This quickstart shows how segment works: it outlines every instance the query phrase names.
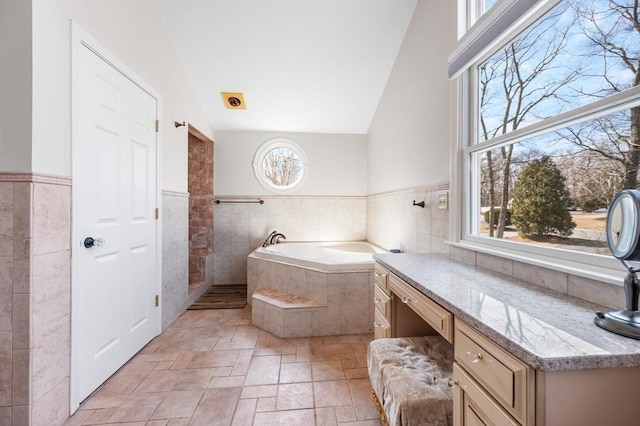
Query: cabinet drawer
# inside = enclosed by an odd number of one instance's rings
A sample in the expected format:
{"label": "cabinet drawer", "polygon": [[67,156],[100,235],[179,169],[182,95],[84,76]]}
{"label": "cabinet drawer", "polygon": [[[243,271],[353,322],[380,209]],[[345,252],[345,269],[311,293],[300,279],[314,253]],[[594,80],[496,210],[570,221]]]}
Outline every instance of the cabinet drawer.
{"label": "cabinet drawer", "polygon": [[386,292],[388,293],[388,283],[389,271],[385,268],[378,264],[375,264],[374,275],[376,285],[377,284]]}
{"label": "cabinet drawer", "polygon": [[448,311],[427,297],[393,274],[390,274],[388,279],[389,285],[389,290],[396,294],[400,302],[406,304],[449,342],[453,342],[453,315]]}
{"label": "cabinet drawer", "polygon": [[454,363],[453,372],[453,377],[455,385],[454,392],[454,426],[517,426],[520,424],[514,419],[483,390],[457,363]]}
{"label": "cabinet drawer", "polygon": [[375,285],[374,290],[374,302],[375,308],[379,310],[389,321],[390,319],[390,296],[383,290],[377,285]]}
{"label": "cabinet drawer", "polygon": [[456,319],[455,328],[455,343],[454,352],[456,361],[476,380],[514,417],[523,424],[527,424],[527,412],[528,400],[533,396],[529,388],[533,386],[533,376],[530,368],[462,321]]}
{"label": "cabinet drawer", "polygon": [[391,337],[391,328],[390,324],[385,316],[381,312],[374,308],[375,313],[374,316],[374,339],[387,338]]}

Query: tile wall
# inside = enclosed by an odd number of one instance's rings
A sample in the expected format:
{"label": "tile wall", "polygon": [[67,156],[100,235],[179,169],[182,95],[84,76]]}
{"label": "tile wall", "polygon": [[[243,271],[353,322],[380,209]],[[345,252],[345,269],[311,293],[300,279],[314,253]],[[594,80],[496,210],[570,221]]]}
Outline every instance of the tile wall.
{"label": "tile wall", "polygon": [[[69,414],[71,338],[71,180],[23,173],[0,173],[0,426],[63,424]],[[163,200],[163,329],[172,323],[199,294],[188,294],[188,193],[164,192]]]}
{"label": "tile wall", "polygon": [[[404,252],[423,253],[449,253],[449,246],[443,243],[448,239],[449,219],[449,210],[439,209],[437,201],[438,195],[447,193],[450,185],[439,185],[430,187],[415,188],[401,191],[369,196],[367,200],[367,240],[386,249],[398,248]],[[424,201],[426,207],[413,206],[413,201],[417,203]]]}
{"label": "tile wall", "polygon": [[[448,237],[448,210],[437,209],[437,195],[448,192],[449,185],[438,185],[363,197],[323,197],[263,196],[264,204],[214,204],[214,284],[247,283],[247,255],[261,244],[269,233],[274,230],[284,233],[289,241],[330,241],[367,240],[386,249],[397,248],[407,252],[428,252],[449,253],[449,246],[443,243]],[[222,200],[256,200],[259,198],[234,197],[216,197]],[[413,201],[425,201],[425,208],[413,206]]]}
{"label": "tile wall", "polygon": [[163,191],[162,196],[162,260],[162,330],[166,329],[186,308],[190,302],[188,291],[189,257],[189,193]]}
{"label": "tile wall", "polygon": [[562,272],[524,263],[509,259],[458,247],[451,247],[451,257],[468,264],[473,265],[511,276],[517,279],[544,287],[584,300],[605,306],[614,309],[622,309],[625,299],[624,292],[622,286],[610,284]]}
{"label": "tile wall", "polygon": [[71,205],[71,182],[67,179],[22,173],[0,173],[0,343],[0,425],[61,424],[67,419],[69,407],[69,366],[71,341],[70,298],[71,266],[70,259]]}
{"label": "tile wall", "polygon": [[[247,255],[260,245],[271,231],[276,230],[284,234],[288,241],[351,241],[365,240],[367,236],[366,229],[366,219],[367,201],[366,197],[307,197],[285,196],[263,196],[264,204],[243,204],[223,203],[214,205],[214,284],[247,283]],[[242,197],[215,197],[226,201],[246,199]],[[248,198],[254,200],[258,198]]]}

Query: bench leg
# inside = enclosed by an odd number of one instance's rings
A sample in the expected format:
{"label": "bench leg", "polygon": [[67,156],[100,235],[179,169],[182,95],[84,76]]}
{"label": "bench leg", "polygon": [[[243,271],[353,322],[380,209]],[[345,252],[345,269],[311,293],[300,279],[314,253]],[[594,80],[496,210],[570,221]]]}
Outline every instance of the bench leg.
{"label": "bench leg", "polygon": [[382,405],[379,400],[374,390],[372,388],[371,393],[375,408],[379,415],[383,426],[389,426],[389,424],[386,416],[383,409]]}

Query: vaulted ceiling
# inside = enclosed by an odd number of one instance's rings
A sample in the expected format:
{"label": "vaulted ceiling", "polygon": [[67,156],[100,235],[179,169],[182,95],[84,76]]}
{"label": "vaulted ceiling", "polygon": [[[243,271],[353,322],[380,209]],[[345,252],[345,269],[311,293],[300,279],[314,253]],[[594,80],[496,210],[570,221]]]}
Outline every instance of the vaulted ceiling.
{"label": "vaulted ceiling", "polygon": [[[170,36],[182,60],[214,130],[307,132],[366,134],[410,21],[417,0],[159,0],[160,8]],[[226,109],[220,92],[243,92],[246,104],[246,110]]]}

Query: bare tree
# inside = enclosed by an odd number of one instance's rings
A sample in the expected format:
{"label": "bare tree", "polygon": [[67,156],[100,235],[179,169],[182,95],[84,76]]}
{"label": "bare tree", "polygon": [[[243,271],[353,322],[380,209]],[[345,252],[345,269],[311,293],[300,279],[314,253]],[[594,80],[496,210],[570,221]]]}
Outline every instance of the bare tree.
{"label": "bare tree", "polygon": [[561,156],[555,157],[555,162],[565,178],[571,198],[579,202],[586,200],[594,200],[603,205],[609,205],[614,196],[623,186],[624,171],[620,162],[603,156],[599,152],[589,151],[582,151],[575,153],[571,153]]}
{"label": "bare tree", "polygon": [[[528,121],[543,118],[544,105],[554,102],[565,102],[562,91],[581,73],[579,69],[568,67],[559,60],[567,44],[570,26],[560,24],[561,10],[549,16],[525,34],[520,36],[489,59],[479,67],[480,113],[480,136],[484,141],[517,129]],[[490,205],[490,235],[503,239],[508,205],[512,184],[510,180],[514,145],[500,147],[500,170],[495,169],[493,154],[487,152],[487,175]],[[495,235],[493,231],[494,200],[497,180],[501,180],[499,191],[499,215]],[[495,173],[501,174],[501,179],[496,178]]]}
{"label": "bare tree", "polygon": [[300,157],[293,151],[286,148],[275,148],[267,153],[263,160],[263,170],[266,179],[276,186],[288,186],[296,182],[299,178],[302,171]]}
{"label": "bare tree", "polygon": [[[604,97],[640,85],[640,0],[609,0],[606,7],[602,7],[604,2],[596,0],[586,1],[573,0],[571,4],[583,32],[590,42],[590,50],[583,55],[588,58],[593,58],[596,54],[600,60],[591,62],[599,65],[597,71],[601,85],[581,94],[596,97]],[[582,150],[597,153],[606,158],[620,163],[624,169],[623,188],[634,188],[638,187],[638,173],[640,162],[640,107],[634,107],[629,110],[598,119],[570,131],[566,137]]]}

